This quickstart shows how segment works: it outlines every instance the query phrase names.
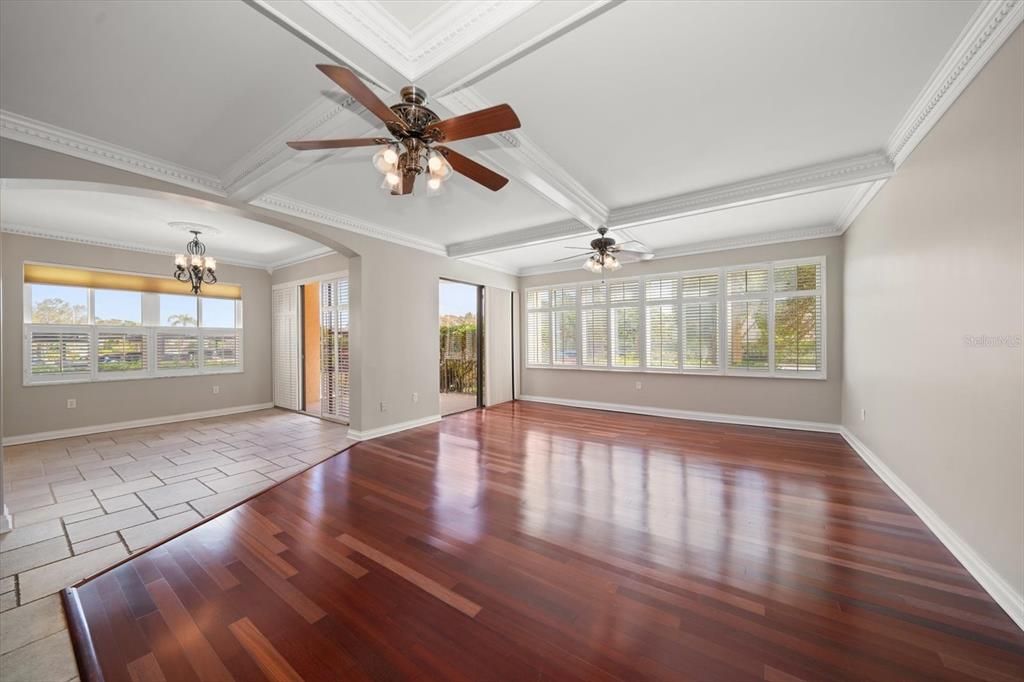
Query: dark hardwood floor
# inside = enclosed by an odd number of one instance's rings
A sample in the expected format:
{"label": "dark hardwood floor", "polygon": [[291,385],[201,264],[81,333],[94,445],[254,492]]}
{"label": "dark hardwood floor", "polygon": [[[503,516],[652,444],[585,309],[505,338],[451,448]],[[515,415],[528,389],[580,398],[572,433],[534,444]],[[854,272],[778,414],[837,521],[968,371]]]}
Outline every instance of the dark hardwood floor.
{"label": "dark hardwood floor", "polygon": [[515,680],[1018,680],[1024,678],[1024,636],[930,532],[836,435],[680,421],[517,402],[457,415],[436,424],[361,443],[258,497],[80,586],[77,593],[105,680]]}

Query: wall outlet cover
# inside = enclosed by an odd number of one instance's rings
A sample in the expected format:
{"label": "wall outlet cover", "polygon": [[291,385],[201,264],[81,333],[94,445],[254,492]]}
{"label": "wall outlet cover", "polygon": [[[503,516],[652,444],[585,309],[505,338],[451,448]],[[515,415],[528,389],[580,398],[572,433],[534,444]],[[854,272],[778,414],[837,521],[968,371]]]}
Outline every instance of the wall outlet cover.
{"label": "wall outlet cover", "polygon": [[69,398],[71,399],[67,399],[67,408],[69,409],[73,409],[77,408],[77,399],[73,398]]}

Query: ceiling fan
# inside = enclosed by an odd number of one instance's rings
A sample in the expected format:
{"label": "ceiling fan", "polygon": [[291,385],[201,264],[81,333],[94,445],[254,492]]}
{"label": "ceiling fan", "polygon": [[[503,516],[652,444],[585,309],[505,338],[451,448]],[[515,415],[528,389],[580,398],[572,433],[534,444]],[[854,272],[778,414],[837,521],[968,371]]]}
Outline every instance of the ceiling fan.
{"label": "ceiling fan", "polygon": [[427,181],[428,193],[439,192],[442,183],[455,171],[493,191],[497,191],[506,185],[509,179],[441,144],[519,128],[521,124],[513,109],[507,103],[444,120],[424,105],[426,93],[413,85],[401,89],[402,102],[389,106],[381,100],[349,69],[340,66],[320,64],[316,67],[384,123],[391,137],[297,141],[287,142],[288,146],[297,150],[315,150],[387,145],[373,156],[374,167],[385,175],[384,187],[397,196],[411,194],[416,177],[426,171],[431,175]]}
{"label": "ceiling fan", "polygon": [[[624,263],[645,261],[654,258],[654,254],[647,251],[630,250],[622,248],[623,244],[640,243],[632,240],[617,245],[615,238],[606,236],[608,227],[601,227],[597,230],[599,237],[591,241],[589,248],[581,247],[563,247],[565,248],[581,250],[590,252],[583,264],[583,268],[596,274],[601,274],[618,270]],[[562,262],[579,258],[581,254],[576,254],[558,260],[553,262]]]}

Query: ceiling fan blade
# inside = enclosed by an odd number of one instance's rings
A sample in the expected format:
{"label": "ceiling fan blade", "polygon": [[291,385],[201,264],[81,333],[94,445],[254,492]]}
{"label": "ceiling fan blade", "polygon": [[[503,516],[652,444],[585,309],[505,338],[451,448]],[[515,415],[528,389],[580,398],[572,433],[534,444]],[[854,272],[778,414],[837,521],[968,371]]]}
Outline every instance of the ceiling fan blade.
{"label": "ceiling fan blade", "polygon": [[381,100],[373,92],[354,72],[347,68],[336,65],[320,64],[316,67],[354,98],[363,106],[385,123],[390,123],[405,129],[405,123]]}
{"label": "ceiling fan blade", "polygon": [[552,261],[555,263],[579,259],[586,254],[574,254],[574,255]]}
{"label": "ceiling fan blade", "polygon": [[498,191],[508,183],[508,178],[503,176],[463,155],[449,148],[442,146],[438,146],[434,149],[442,154],[449,163],[454,171],[458,172],[493,191]]}
{"label": "ceiling fan blade", "polygon": [[646,252],[621,249],[614,252],[616,257],[616,258],[624,262],[633,262],[650,260],[654,258],[654,254],[650,252]]}
{"label": "ceiling fan blade", "polygon": [[438,142],[449,142],[519,128],[521,124],[513,109],[507,104],[502,104],[496,106],[447,119],[434,124],[427,127],[423,134],[433,136]]}
{"label": "ceiling fan blade", "polygon": [[385,145],[395,142],[389,138],[377,137],[375,138],[364,138],[298,141],[293,141],[287,142],[287,145],[293,149],[300,150],[308,150],[331,149],[355,147]]}
{"label": "ceiling fan blade", "polygon": [[563,248],[570,249],[586,251],[591,251],[594,249],[587,247],[565,246],[563,246]]}
{"label": "ceiling fan blade", "polygon": [[402,176],[402,180],[400,186],[392,190],[391,194],[396,196],[407,195],[412,193],[416,177],[416,173],[412,171],[405,171]]}

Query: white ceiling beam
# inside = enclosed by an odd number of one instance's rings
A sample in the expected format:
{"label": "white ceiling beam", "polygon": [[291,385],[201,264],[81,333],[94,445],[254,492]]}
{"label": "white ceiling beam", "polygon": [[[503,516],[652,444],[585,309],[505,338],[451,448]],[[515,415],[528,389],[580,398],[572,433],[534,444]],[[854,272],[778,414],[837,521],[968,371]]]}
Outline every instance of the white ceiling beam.
{"label": "white ceiling beam", "polygon": [[[883,151],[870,154],[810,166],[730,184],[682,194],[644,203],[612,209],[607,225],[610,229],[620,229],[798,195],[887,179],[894,171],[892,163]],[[448,255],[454,257],[472,256],[587,234],[588,230],[585,225],[572,221],[524,229],[449,245]]]}

